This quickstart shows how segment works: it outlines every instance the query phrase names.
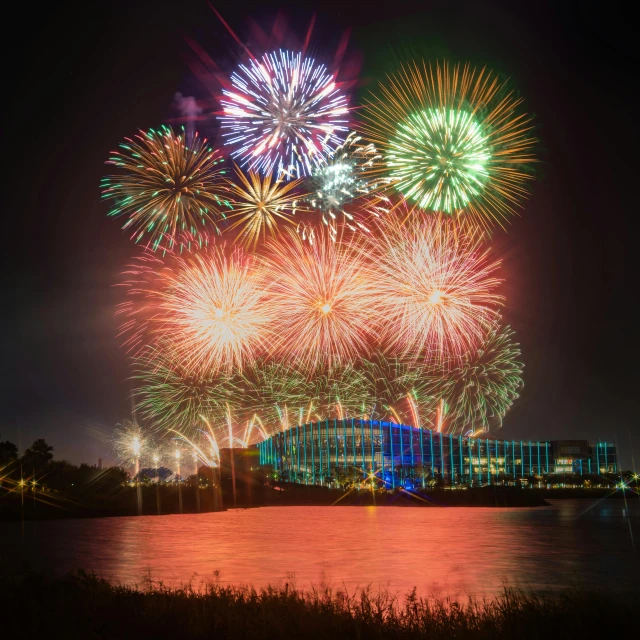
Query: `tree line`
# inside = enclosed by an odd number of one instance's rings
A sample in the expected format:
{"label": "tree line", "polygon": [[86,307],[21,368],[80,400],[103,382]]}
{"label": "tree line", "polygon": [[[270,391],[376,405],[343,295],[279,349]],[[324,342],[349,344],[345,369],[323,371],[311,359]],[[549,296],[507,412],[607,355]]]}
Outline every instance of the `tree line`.
{"label": "tree line", "polygon": [[43,439],[38,439],[20,455],[17,445],[7,440],[0,442],[0,488],[9,491],[28,490],[42,492],[63,492],[67,494],[85,494],[107,496],[117,491],[128,478],[128,474],[123,468],[115,466],[101,469],[97,466],[84,463],[75,465],[67,461],[54,459],[54,448]]}

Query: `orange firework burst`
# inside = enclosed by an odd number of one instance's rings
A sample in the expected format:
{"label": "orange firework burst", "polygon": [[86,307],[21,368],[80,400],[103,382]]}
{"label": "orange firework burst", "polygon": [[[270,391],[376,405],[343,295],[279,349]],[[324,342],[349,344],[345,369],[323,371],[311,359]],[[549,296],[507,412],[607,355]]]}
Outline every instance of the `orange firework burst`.
{"label": "orange firework burst", "polygon": [[536,140],[531,136],[531,118],[521,111],[522,101],[509,86],[488,69],[477,69],[467,65],[431,64],[413,62],[403,67],[383,84],[362,111],[363,124],[361,128],[364,139],[375,144],[382,156],[366,173],[371,176],[384,176],[391,181],[395,189],[422,209],[455,217],[462,213],[475,219],[478,224],[488,227],[495,223],[502,225],[528,195],[527,183],[532,177],[530,167],[535,160],[532,150]]}
{"label": "orange firework burst", "polygon": [[375,339],[378,320],[375,312],[376,286],[369,277],[370,265],[365,253],[361,251],[355,241],[332,241],[327,233],[319,233],[312,245],[304,241],[299,234],[292,232],[267,246],[269,251],[262,264],[263,272],[272,280],[271,301],[278,312],[277,319],[275,351],[284,357],[310,369],[315,369],[321,366],[330,367],[347,363],[358,355],[369,350],[369,343]]}
{"label": "orange firework burst", "polygon": [[283,184],[279,179],[272,183],[272,174],[268,174],[262,177],[250,170],[248,179],[241,171],[236,168],[237,176],[241,184],[237,184],[229,181],[228,187],[232,195],[232,205],[234,212],[227,217],[232,218],[238,218],[230,228],[242,227],[239,236],[240,241],[248,247],[255,248],[259,238],[265,240],[267,232],[273,236],[277,230],[278,220],[289,223],[296,212],[298,196],[291,192],[303,181],[299,179]]}
{"label": "orange firework burst", "polygon": [[145,255],[128,271],[129,279],[127,283],[131,297],[119,310],[127,316],[122,329],[128,336],[127,344],[134,349],[146,344],[160,343],[169,347],[186,372],[206,376],[220,369],[242,368],[263,353],[269,338],[272,315],[268,301],[268,286],[253,267],[253,259],[239,250],[227,253],[223,248],[214,246],[203,252],[187,258],[174,258],[168,264]]}
{"label": "orange firework burst", "polygon": [[389,216],[376,240],[371,242],[371,251],[376,253],[377,288],[386,313],[386,341],[393,348],[408,357],[441,360],[452,358],[457,360],[484,335],[487,328],[495,318],[502,297],[494,292],[501,281],[494,275],[500,264],[499,260],[490,260],[487,250],[481,249],[479,235],[468,235],[452,221],[415,211],[404,223],[397,217]]}

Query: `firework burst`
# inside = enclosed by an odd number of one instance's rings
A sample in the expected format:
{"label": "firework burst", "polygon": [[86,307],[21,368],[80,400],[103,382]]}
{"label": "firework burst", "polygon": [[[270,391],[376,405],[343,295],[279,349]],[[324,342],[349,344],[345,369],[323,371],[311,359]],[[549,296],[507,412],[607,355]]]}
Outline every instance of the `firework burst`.
{"label": "firework burst", "polygon": [[265,431],[272,433],[309,420],[323,420],[330,417],[344,417],[360,415],[368,404],[369,392],[366,379],[362,372],[353,364],[322,371],[309,372],[298,367],[274,361],[261,363],[235,376],[232,381],[233,397],[238,400],[232,407],[232,412],[240,424],[249,425],[253,419]]}
{"label": "firework burst", "polygon": [[133,379],[138,383],[135,393],[137,409],[146,422],[158,430],[174,429],[183,433],[192,433],[194,429],[201,425],[203,419],[213,419],[223,414],[225,406],[232,396],[232,389],[226,371],[218,371],[216,375],[203,378],[185,371],[171,356],[172,351],[170,345],[148,347],[135,359]]}
{"label": "firework burst", "polygon": [[376,338],[376,331],[379,320],[375,311],[376,287],[369,276],[370,265],[364,252],[360,250],[356,242],[333,241],[323,232],[312,246],[295,233],[289,233],[268,245],[269,252],[261,264],[264,275],[272,280],[271,302],[278,311],[276,321],[274,351],[286,360],[311,371],[321,367],[331,368],[337,365],[346,365],[361,353],[369,351],[369,343]]}
{"label": "firework burst", "polygon": [[523,385],[522,377],[523,365],[519,362],[520,352],[519,345],[513,341],[514,333],[509,327],[501,327],[496,324],[490,329],[485,338],[479,346],[469,351],[460,365],[450,370],[445,369],[435,372],[429,379],[430,397],[442,400],[442,431],[461,434],[484,432],[501,427],[504,416],[518,397]]}
{"label": "firework burst", "polygon": [[232,90],[223,90],[225,98],[221,102],[225,114],[221,118],[221,125],[226,144],[234,146],[232,156],[238,159],[243,167],[269,175],[290,179],[311,174],[314,167],[322,166],[326,160],[343,141],[347,131],[347,107],[346,98],[337,87],[335,79],[324,66],[300,54],[281,50],[266,54],[260,60],[252,59],[248,65],[242,65],[231,76]]}
{"label": "firework burst", "polygon": [[522,100],[489,70],[445,63],[434,66],[414,63],[407,65],[380,87],[379,95],[369,103],[363,111],[362,135],[379,148],[383,157],[368,173],[373,176],[383,175],[391,179],[396,190],[425,210],[441,212],[453,216],[464,212],[485,227],[495,222],[502,225],[528,195],[527,182],[532,176],[528,168],[534,160],[532,151],[535,141],[531,136],[531,118],[520,112]]}
{"label": "firework burst", "polygon": [[231,196],[234,212],[228,216],[230,219],[237,218],[229,230],[240,227],[239,240],[248,247],[254,248],[261,237],[264,243],[267,233],[272,236],[276,233],[278,220],[287,223],[292,223],[292,218],[295,214],[299,197],[293,190],[303,181],[299,179],[284,184],[280,181],[272,181],[272,175],[267,175],[262,178],[251,170],[248,177],[238,170],[237,174],[240,184],[229,182],[228,186]]}
{"label": "firework burst", "polygon": [[114,451],[119,462],[124,466],[136,466],[136,473],[138,472],[140,463],[145,460],[154,445],[149,435],[136,421],[124,420],[116,426],[112,442]]}
{"label": "firework burst", "polygon": [[130,229],[136,242],[148,236],[147,246],[155,250],[161,248],[172,250],[201,246],[208,241],[207,224],[215,224],[221,212],[229,206],[222,195],[223,178],[222,159],[219,152],[208,147],[207,141],[195,134],[192,140],[186,141],[184,133],[176,134],[170,127],[164,126],[158,131],[140,132],[134,139],[128,138],[120,145],[121,151],[113,151],[107,163],[123,170],[122,175],[105,177],[102,182],[103,198],[113,200],[110,216],[127,216],[123,229]]}
{"label": "firework burst", "polygon": [[334,368],[315,375],[310,381],[310,388],[306,407],[300,407],[299,412],[304,418],[304,423],[313,420],[322,420],[334,417],[340,419],[351,417],[356,417],[368,412],[369,408],[370,394],[366,378],[361,370],[351,363],[346,365]]}
{"label": "firework burst", "polygon": [[126,343],[136,356],[144,346],[169,345],[172,361],[179,362],[184,374],[193,375],[206,379],[221,369],[241,368],[255,360],[265,349],[269,339],[272,314],[269,298],[269,287],[254,267],[254,260],[239,249],[227,253],[224,247],[213,246],[204,251],[189,257],[172,258],[166,262],[148,255],[141,256],[127,272],[128,299],[118,311],[126,317],[120,333],[127,336]]}
{"label": "firework burst", "polygon": [[355,200],[370,194],[378,188],[378,181],[371,181],[365,177],[365,170],[369,169],[382,159],[372,143],[363,144],[361,136],[351,131],[343,144],[338,147],[326,165],[314,170],[312,176],[313,193],[308,199],[312,208],[320,212],[322,223],[327,226],[333,238],[337,237],[339,225],[344,224],[353,231],[359,230],[370,231],[361,219],[364,208],[348,206]]}
{"label": "firework burst", "polygon": [[403,223],[398,218],[388,217],[377,239],[369,241],[371,253],[375,252],[376,290],[384,309],[387,343],[402,356],[415,360],[440,361],[450,359],[459,359],[482,338],[488,326],[493,322],[502,298],[494,292],[501,281],[494,275],[500,264],[499,260],[491,261],[487,250],[481,248],[479,239],[465,234],[451,221],[430,216],[421,212],[416,212]]}
{"label": "firework burst", "polygon": [[241,403],[233,409],[235,414],[241,416],[244,422],[250,420],[257,415],[263,424],[274,432],[289,425],[288,419],[289,411],[306,403],[309,395],[309,382],[302,371],[295,367],[277,361],[262,361],[234,376],[232,382],[235,398],[242,398]]}
{"label": "firework burst", "polygon": [[432,403],[428,394],[430,390],[426,382],[427,376],[427,371],[425,367],[410,361],[387,355],[382,352],[378,351],[368,359],[364,359],[358,364],[358,368],[365,380],[368,396],[368,413],[373,417],[389,419],[399,423],[406,423],[421,427],[421,417],[428,414],[428,409]]}

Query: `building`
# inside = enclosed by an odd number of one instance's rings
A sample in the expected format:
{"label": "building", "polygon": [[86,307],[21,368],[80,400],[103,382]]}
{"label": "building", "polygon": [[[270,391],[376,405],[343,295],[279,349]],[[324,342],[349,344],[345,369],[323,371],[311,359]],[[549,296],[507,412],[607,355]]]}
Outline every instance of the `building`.
{"label": "building", "polygon": [[247,504],[260,503],[262,497],[261,492],[264,486],[263,470],[259,464],[259,453],[255,448],[251,449],[236,448],[232,449],[222,448],[220,452],[219,479],[222,492],[224,506],[228,507],[237,504]]}
{"label": "building", "polygon": [[274,435],[258,444],[260,464],[272,466],[278,478],[298,483],[327,485],[358,481],[374,475],[388,488],[424,486],[433,480],[453,484],[483,485],[502,480],[518,481],[524,478],[560,473],[615,473],[617,469],[616,446],[608,443],[589,444],[585,441],[552,441],[536,442],[510,441],[484,437],[456,436],[389,422],[355,419],[330,419],[321,422],[299,425]]}
{"label": "building", "polygon": [[617,472],[617,452],[614,444],[605,442],[589,443],[584,440],[562,440],[551,442],[554,464],[554,473],[600,474]]}

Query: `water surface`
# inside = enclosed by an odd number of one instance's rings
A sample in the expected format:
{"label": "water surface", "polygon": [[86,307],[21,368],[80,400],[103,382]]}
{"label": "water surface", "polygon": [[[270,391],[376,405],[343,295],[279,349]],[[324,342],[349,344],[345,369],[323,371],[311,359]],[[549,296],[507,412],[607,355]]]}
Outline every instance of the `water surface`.
{"label": "water surface", "polygon": [[23,536],[20,523],[0,524],[3,555],[12,562],[27,560],[32,566],[63,572],[78,568],[94,571],[116,582],[141,584],[147,577],[169,584],[218,581],[224,584],[281,585],[288,583],[304,589],[313,584],[349,588],[368,586],[404,593],[415,586],[421,595],[491,595],[501,590],[503,583],[535,589],[559,588],[574,585],[610,589],[637,588],[640,564],[631,533],[640,538],[640,502],[636,499],[627,505],[621,500],[599,501],[555,501],[551,507],[521,508],[274,507],[201,514],[26,522]]}

